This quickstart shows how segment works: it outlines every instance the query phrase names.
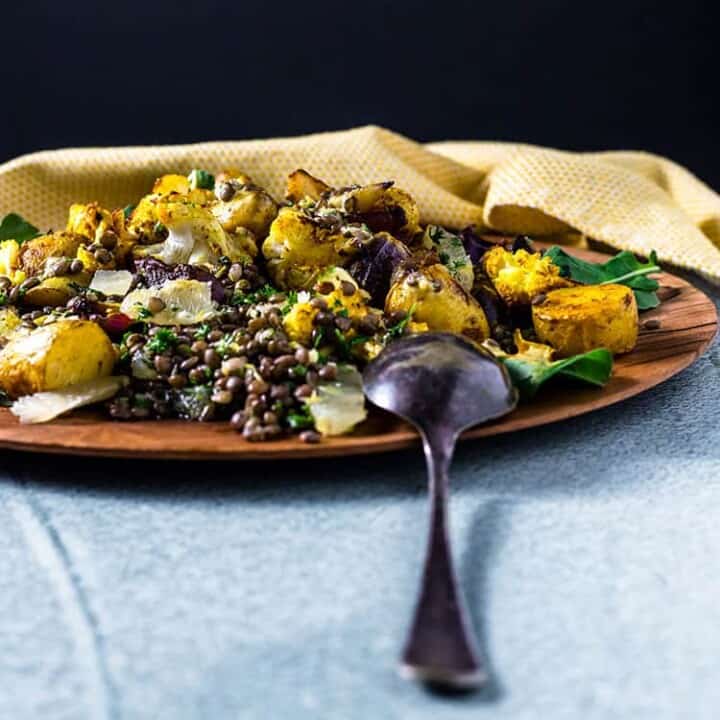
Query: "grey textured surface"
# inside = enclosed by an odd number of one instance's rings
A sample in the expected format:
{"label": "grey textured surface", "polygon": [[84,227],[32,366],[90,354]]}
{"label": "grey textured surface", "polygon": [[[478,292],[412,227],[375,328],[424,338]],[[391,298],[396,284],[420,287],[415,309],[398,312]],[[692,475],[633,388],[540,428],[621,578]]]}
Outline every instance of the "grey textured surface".
{"label": "grey textured surface", "polygon": [[452,531],[461,577],[492,674],[492,684],[479,696],[441,698],[399,678],[394,670],[416,587],[427,519],[420,452],[322,462],[229,465],[78,460],[4,453],[0,465],[0,712],[1,720],[200,719],[378,720],[448,718],[653,720],[717,718],[720,710],[720,468],[718,414],[720,355],[717,345],[693,367],[648,394],[582,418],[460,448],[454,469]]}

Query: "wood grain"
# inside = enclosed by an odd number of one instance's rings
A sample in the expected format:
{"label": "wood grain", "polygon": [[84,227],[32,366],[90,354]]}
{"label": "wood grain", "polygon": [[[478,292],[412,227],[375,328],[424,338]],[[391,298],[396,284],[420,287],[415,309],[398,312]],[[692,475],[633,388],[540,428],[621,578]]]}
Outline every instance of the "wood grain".
{"label": "wood grain", "polygon": [[[43,425],[21,425],[8,410],[0,408],[0,448],[38,452],[135,458],[180,459],[247,459],[304,458],[374,453],[405,448],[418,442],[417,435],[409,426],[377,411],[352,435],[325,440],[317,445],[305,444],[294,438],[262,443],[248,443],[226,423],[191,423],[180,421],[149,421],[124,423],[109,420],[96,410],[79,411],[68,417]],[[467,439],[485,437],[533,427],[577,416],[636,395],[657,385],[692,364],[708,347],[717,332],[718,320],[714,304],[707,296],[682,279],[664,272],[659,278],[662,285],[677,288],[679,292],[656,309],[642,314],[641,323],[656,319],[660,324],[657,329],[642,329],[636,349],[632,353],[616,358],[613,377],[603,389],[559,386],[541,392],[532,403],[520,406],[514,413],[500,420],[468,431],[463,437]],[[597,261],[608,257],[589,251],[571,251],[582,257]]]}

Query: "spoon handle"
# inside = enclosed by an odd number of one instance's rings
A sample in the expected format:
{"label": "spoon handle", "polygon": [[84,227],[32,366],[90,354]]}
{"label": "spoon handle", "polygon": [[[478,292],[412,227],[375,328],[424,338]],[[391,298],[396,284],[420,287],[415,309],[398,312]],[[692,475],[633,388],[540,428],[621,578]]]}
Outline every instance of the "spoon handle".
{"label": "spoon handle", "polygon": [[422,434],[429,479],[430,513],[429,536],[421,587],[413,621],[402,658],[402,672],[407,676],[431,683],[459,689],[472,689],[481,687],[487,678],[477,658],[476,643],[463,600],[458,588],[451,555],[447,527],[448,473],[455,446],[455,436]]}

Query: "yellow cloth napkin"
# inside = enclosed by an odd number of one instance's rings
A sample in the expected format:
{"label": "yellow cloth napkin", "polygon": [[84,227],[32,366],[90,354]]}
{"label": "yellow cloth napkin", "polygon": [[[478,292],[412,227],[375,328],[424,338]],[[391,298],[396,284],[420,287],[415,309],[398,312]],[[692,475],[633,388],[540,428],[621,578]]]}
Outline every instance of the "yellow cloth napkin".
{"label": "yellow cloth napkin", "polygon": [[74,202],[95,200],[110,208],[125,206],[148,192],[155,177],[168,172],[187,172],[197,166],[214,172],[227,167],[239,167],[278,198],[283,197],[285,176],[299,166],[336,186],[392,179],[413,194],[420,206],[423,221],[457,228],[474,222],[499,231],[544,235],[575,231],[612,246],[645,255],[655,248],[661,261],[696,271],[717,282],[720,276],[720,197],[685,169],[664,158],[634,151],[579,154],[514,144],[479,142],[447,142],[422,145],[380,127],[370,126],[345,131],[290,138],[164,146],[73,149],[39,152],[0,165],[0,212],[17,211],[40,228],[64,226],[68,206]]}

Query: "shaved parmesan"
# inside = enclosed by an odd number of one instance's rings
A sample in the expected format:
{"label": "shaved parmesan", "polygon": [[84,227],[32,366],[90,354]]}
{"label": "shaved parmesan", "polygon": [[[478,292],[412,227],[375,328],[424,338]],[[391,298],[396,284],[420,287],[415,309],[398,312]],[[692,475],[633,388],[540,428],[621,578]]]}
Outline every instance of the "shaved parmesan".
{"label": "shaved parmesan", "polygon": [[18,417],[21,423],[30,424],[47,422],[73,409],[103,401],[114,396],[127,380],[121,377],[104,377],[81,383],[75,384],[59,390],[41,392],[19,398],[10,408],[11,412]]}

